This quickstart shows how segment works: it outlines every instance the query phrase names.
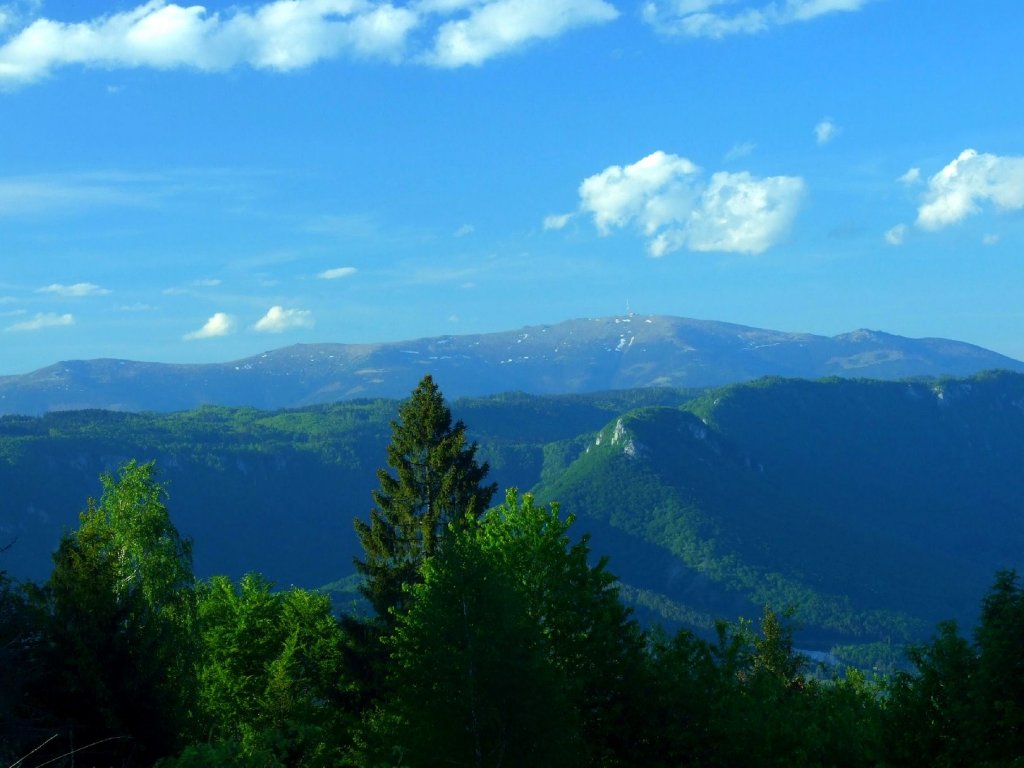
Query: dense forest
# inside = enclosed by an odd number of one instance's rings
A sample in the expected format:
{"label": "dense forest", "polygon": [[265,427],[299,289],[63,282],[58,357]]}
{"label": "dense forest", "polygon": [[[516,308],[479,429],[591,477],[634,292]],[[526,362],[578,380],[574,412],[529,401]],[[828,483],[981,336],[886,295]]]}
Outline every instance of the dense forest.
{"label": "dense forest", "polygon": [[575,509],[509,489],[501,496],[462,421],[455,421],[437,386],[427,376],[398,411],[369,515],[354,520],[361,551],[354,560],[365,608],[338,615],[326,594],[294,587],[281,590],[260,574],[195,578],[191,543],[174,527],[158,465],[127,460],[102,478],[102,493],[61,538],[48,578],[25,582],[0,575],[0,762],[25,768],[48,765],[217,766],[1024,766],[1024,589],[1013,571],[1000,571],[980,601],[978,625],[966,636],[953,621],[937,625],[930,640],[910,647],[906,670],[882,676],[818,667],[793,647],[799,606],[765,604],[759,620],[717,621],[706,635],[641,626],[626,605],[621,585],[576,525]]}
{"label": "dense forest", "polygon": [[[764,604],[793,609],[796,647],[831,664],[891,673],[903,663],[905,646],[926,641],[938,622],[951,618],[968,628],[979,620],[979,602],[997,569],[1024,569],[1024,375],[994,371],[964,379],[902,381],[765,379],[711,390],[648,389],[555,396],[511,393],[451,402],[498,489],[516,487],[544,506],[557,500],[618,577],[619,594],[642,624],[691,629],[710,642],[718,619],[760,615]],[[0,544],[14,543],[0,558],[12,579],[45,581],[62,532],[75,527],[85,499],[100,494],[98,479],[132,459],[155,462],[180,534],[193,540],[193,569],[200,580],[220,573],[236,581],[256,570],[283,589],[292,586],[328,591],[337,609],[351,611],[360,594],[353,560],[364,552],[351,520],[367,518],[400,402],[365,400],[279,411],[209,406],[173,414],[76,411],[0,418]]]}

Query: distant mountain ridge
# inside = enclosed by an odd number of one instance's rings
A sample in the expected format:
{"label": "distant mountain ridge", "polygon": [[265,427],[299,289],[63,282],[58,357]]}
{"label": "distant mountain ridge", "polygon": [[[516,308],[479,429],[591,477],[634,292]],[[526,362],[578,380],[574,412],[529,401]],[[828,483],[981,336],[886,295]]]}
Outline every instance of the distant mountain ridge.
{"label": "distant mountain ridge", "polygon": [[812,378],[835,376],[892,380],[920,376],[968,376],[989,368],[1024,372],[1024,363],[968,343],[944,339],[913,339],[862,329],[833,337],[768,330],[727,323],[663,316],[625,316],[576,320],[497,333],[446,336],[375,344],[297,344],[226,364],[167,364],[105,359],[62,362],[24,375],[0,377],[0,413],[41,414],[49,411],[94,408],[131,411],[179,411],[206,404],[278,409],[360,398],[404,397],[425,373],[431,372],[449,397],[479,396],[509,391],[537,394],[574,393],[657,386],[688,387],[719,386],[769,376]]}

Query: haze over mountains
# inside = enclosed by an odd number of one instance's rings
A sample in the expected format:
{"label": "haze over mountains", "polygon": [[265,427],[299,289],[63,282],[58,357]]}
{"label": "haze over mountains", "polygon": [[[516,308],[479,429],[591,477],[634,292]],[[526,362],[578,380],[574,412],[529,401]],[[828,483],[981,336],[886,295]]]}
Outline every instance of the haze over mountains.
{"label": "haze over mountains", "polygon": [[626,316],[578,320],[499,333],[439,337],[378,344],[299,344],[229,363],[185,365],[105,359],[61,362],[25,375],[0,377],[0,413],[40,414],[48,411],[91,408],[134,411],[174,411],[210,404],[277,409],[367,397],[405,397],[425,373],[431,372],[449,398],[515,391],[537,394],[559,394],[659,386],[696,388],[745,381],[768,375],[814,379],[829,376],[887,379],[942,375],[965,376],[993,368],[1024,372],[1024,363],[967,343],[942,339],[912,339],[865,329],[830,337],[753,328],[728,323],[662,316]]}

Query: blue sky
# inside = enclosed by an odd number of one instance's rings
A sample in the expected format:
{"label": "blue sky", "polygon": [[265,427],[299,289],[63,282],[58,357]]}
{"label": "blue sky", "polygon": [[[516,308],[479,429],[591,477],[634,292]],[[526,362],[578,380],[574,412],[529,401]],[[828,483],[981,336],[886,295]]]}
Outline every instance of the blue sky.
{"label": "blue sky", "polygon": [[1024,359],[1024,70],[1019,53],[1024,7],[1018,0],[942,3],[905,0],[428,0],[282,0],[238,5],[0,0],[0,374],[22,373],[64,359],[110,357],[177,362],[225,361],[298,342],[365,342],[496,330],[634,310],[830,335],[864,327],[915,337],[950,336]]}

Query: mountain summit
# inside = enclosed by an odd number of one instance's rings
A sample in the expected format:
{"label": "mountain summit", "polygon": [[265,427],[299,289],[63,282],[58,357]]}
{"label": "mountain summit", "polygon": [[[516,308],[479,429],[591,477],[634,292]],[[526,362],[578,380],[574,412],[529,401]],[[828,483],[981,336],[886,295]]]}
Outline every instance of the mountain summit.
{"label": "mountain summit", "polygon": [[106,359],[62,362],[24,375],[0,377],[0,413],[40,414],[46,411],[91,408],[164,411],[182,410],[204,404],[282,408],[357,398],[405,396],[427,371],[433,374],[449,398],[516,391],[538,394],[567,393],[655,386],[700,387],[737,383],[768,375],[805,378],[833,376],[884,379],[942,375],[965,376],[996,367],[1024,373],[1024,363],[970,344],[944,339],[912,339],[863,329],[833,337],[761,329],[721,322],[633,314],[624,316],[575,320],[496,333],[446,336],[375,344],[298,344],[229,363],[184,365]]}

